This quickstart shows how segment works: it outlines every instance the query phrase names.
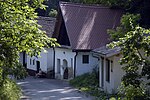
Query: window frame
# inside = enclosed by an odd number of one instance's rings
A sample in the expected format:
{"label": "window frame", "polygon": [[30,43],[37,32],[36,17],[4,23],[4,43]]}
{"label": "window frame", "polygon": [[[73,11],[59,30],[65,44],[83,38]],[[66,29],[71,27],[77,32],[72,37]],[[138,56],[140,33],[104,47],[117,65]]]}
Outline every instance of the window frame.
{"label": "window frame", "polygon": [[89,64],[89,55],[82,55],[82,63],[85,64]]}

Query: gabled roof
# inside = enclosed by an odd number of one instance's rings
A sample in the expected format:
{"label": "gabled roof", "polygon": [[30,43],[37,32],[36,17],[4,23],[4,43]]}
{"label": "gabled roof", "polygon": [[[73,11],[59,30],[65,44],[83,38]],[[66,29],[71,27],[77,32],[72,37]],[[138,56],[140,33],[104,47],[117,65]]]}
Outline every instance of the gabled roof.
{"label": "gabled roof", "polygon": [[122,16],[123,11],[121,10],[115,9],[111,9],[107,7],[98,6],[94,5],[93,6],[89,5],[77,4],[62,2],[61,1],[59,5],[66,28],[67,34],[69,38],[70,44],[72,49],[85,50],[90,50],[104,46],[108,43],[110,42],[109,36],[107,33],[107,29],[113,29],[117,26],[119,25],[121,16]]}
{"label": "gabled roof", "polygon": [[38,19],[38,24],[42,26],[41,30],[45,31],[48,37],[52,37],[53,32],[54,30],[56,19],[57,18],[47,17],[38,16],[37,21]]}

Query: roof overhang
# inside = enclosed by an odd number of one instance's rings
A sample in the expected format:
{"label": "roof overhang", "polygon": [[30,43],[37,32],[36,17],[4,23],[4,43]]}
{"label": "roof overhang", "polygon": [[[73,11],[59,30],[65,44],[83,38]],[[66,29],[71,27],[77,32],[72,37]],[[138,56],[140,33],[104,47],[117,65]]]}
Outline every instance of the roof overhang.
{"label": "roof overhang", "polygon": [[92,50],[90,49],[74,49],[71,51],[76,52],[90,52]]}
{"label": "roof overhang", "polygon": [[103,47],[101,47],[90,52],[94,53],[92,54],[94,55],[98,55],[99,57],[103,57],[107,58],[120,54],[121,47],[120,49],[120,47],[116,47],[112,49],[105,46]]}

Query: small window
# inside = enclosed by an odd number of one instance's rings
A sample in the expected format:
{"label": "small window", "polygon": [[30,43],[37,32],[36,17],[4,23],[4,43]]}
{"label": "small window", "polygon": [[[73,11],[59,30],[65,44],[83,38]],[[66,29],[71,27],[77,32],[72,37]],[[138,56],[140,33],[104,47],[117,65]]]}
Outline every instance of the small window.
{"label": "small window", "polygon": [[35,58],[33,61],[33,65],[35,65]]}
{"label": "small window", "polygon": [[82,60],[83,64],[88,64],[89,62],[89,55],[83,55],[83,56]]}
{"label": "small window", "polygon": [[32,59],[30,59],[30,66],[32,63]]}
{"label": "small window", "polygon": [[106,81],[109,82],[110,82],[110,60],[106,60]]}

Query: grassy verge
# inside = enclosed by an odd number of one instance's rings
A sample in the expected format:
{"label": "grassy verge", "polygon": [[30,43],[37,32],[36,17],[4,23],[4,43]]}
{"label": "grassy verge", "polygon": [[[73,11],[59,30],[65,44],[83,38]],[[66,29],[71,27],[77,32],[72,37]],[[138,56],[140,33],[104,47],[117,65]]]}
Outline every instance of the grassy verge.
{"label": "grassy verge", "polygon": [[86,93],[96,97],[97,99],[98,100],[105,100],[109,98],[109,100],[118,100],[114,98],[116,98],[116,95],[109,95],[105,93],[104,92],[99,90],[99,83],[98,78],[99,80],[98,75],[98,73],[97,72],[93,72],[91,73],[87,73],[77,77],[71,80],[70,79],[70,84],[76,88],[77,88],[81,91],[86,92]]}

